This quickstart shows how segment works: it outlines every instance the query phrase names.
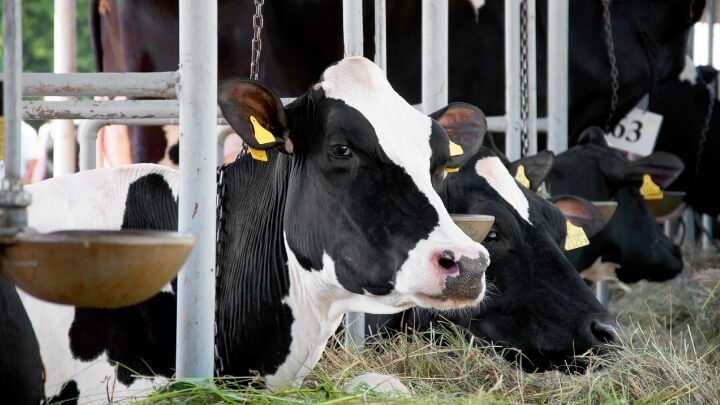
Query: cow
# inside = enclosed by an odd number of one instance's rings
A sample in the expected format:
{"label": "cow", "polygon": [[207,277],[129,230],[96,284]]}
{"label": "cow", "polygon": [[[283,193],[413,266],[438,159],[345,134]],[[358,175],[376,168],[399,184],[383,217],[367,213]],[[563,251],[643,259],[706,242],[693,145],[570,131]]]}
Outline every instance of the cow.
{"label": "cow", "polygon": [[644,158],[632,161],[627,159],[620,150],[610,147],[601,128],[591,126],[579,137],[578,144],[563,152],[556,155],[552,167],[545,180],[549,194],[574,194],[591,201],[604,201],[613,200],[618,203],[615,213],[608,223],[598,234],[591,238],[588,246],[567,252],[570,259],[579,270],[589,268],[599,256],[603,261],[615,263],[620,266],[616,271],[619,281],[634,282],[639,280],[662,281],[673,278],[683,270],[681,250],[664,234],[639,190],[643,182],[644,175],[649,175],[656,185],[665,188],[683,171],[684,165],[678,157],[666,152],[656,152]]}
{"label": "cow", "polygon": [[[662,81],[675,77],[682,69],[689,29],[700,17],[705,5],[705,0],[661,0],[648,5],[645,1],[617,1],[609,3],[619,83],[618,100],[611,124],[613,125],[635,105],[645,93],[653,92]],[[276,0],[263,5],[262,49],[259,78],[287,98],[301,94],[329,63],[342,57],[342,4],[336,1],[318,1]],[[89,20],[97,71],[117,72],[132,71],[175,71],[178,65],[178,2],[170,0],[148,2],[140,0],[91,0]],[[482,2],[463,0],[449,1],[449,76],[448,89],[449,101],[463,101],[477,106],[490,115],[504,115],[504,70],[501,63],[486,63],[504,60],[503,36],[504,6],[501,0]],[[603,125],[609,115],[611,98],[611,67],[607,57],[601,0],[586,2],[571,2],[569,24],[569,133],[571,146],[583,129],[592,125]],[[412,103],[420,102],[420,1],[396,1],[387,3],[387,72],[390,82],[402,96]],[[220,79],[232,76],[249,76],[254,4],[246,1],[220,0],[218,4],[218,44],[221,56],[218,61],[218,74]],[[133,162],[156,162],[166,153],[166,140],[160,128],[135,128],[130,135]],[[545,115],[546,85],[546,43],[547,13],[545,1],[537,1],[538,112]],[[364,55],[374,55],[374,17],[372,1],[365,0],[364,5]]]}
{"label": "cow", "polygon": [[[476,305],[485,295],[484,272],[489,263],[488,250],[464,234],[453,222],[433,186],[433,179],[441,176],[450,158],[449,138],[441,124],[413,108],[394,91],[379,68],[363,57],[350,57],[330,66],[306,93],[284,108],[277,95],[257,81],[236,78],[223,81],[218,90],[219,105],[226,119],[249,146],[249,152],[224,168],[223,213],[216,288],[216,342],[218,375],[241,377],[259,375],[270,389],[299,383],[317,362],[330,336],[335,332],[345,311],[397,312],[416,305],[444,310]],[[176,302],[172,283],[163,292],[140,304],[115,310],[78,308],[47,304],[22,293],[23,301],[37,334],[48,372],[48,389],[54,392],[70,378],[84,398],[105,398],[106,385],[117,385],[118,391],[148,388],[150,380],[135,378],[135,373],[171,376],[174,367]],[[138,228],[176,230],[179,172],[166,166],[138,164],[114,169],[97,169],[41,182],[27,187],[34,199],[29,212],[29,225],[41,232],[74,228],[107,229]]]}
{"label": "cow", "polygon": [[[506,167],[505,158],[486,146],[477,147],[462,131],[463,127],[448,131],[453,142],[462,146],[465,153],[471,156],[458,172],[449,173],[439,186],[439,192],[449,212],[463,214],[486,214],[494,216],[495,221],[483,244],[489,251],[492,263],[487,269],[486,280],[492,292],[480,305],[471,309],[447,314],[416,308],[395,315],[367,315],[367,323],[372,333],[410,329],[425,331],[444,322],[452,323],[476,338],[493,342],[509,360],[515,361],[528,371],[542,371],[556,367],[580,371],[586,367],[586,360],[575,356],[592,349],[597,353],[607,350],[607,344],[615,342],[618,325],[611,314],[600,304],[563,253],[566,239],[566,216],[550,202],[517,182]],[[582,221],[589,236],[599,231],[603,225],[599,212],[586,200],[567,196],[557,205],[569,212],[572,207],[573,222]],[[485,129],[485,118],[476,107],[454,103],[431,115],[441,123],[461,117],[475,117],[476,127]],[[548,155],[529,157],[514,163],[528,168],[527,175],[539,183],[547,172]]]}

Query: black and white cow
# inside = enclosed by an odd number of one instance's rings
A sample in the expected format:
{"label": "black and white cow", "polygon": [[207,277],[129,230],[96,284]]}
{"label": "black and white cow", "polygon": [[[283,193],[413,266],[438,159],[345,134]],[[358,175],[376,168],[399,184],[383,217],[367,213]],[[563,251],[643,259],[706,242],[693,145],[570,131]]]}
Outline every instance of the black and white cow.
{"label": "black and white cow", "polygon": [[628,160],[619,150],[609,147],[603,131],[597,127],[589,127],[580,137],[577,145],[557,155],[546,181],[550,194],[574,194],[591,201],[604,201],[613,200],[618,203],[615,213],[605,227],[591,239],[590,245],[567,252],[568,256],[578,269],[582,270],[590,267],[598,257],[607,262],[611,262],[621,265],[616,271],[618,279],[625,282],[633,282],[642,279],[657,281],[671,279],[682,271],[683,263],[680,249],[663,232],[639,191],[644,174],[649,174],[654,182],[664,188],[674,180],[684,168],[682,161],[670,153],[656,152],[644,158],[633,161]]}
{"label": "black and white cow", "polygon": [[[231,79],[220,84],[219,101],[223,114],[252,150],[225,169],[224,225],[216,301],[217,345],[223,375],[239,376],[263,375],[271,388],[300,382],[317,362],[329,337],[334,333],[345,311],[397,312],[416,305],[451,310],[479,303],[485,292],[484,272],[489,262],[487,250],[464,234],[452,221],[430,179],[443,171],[450,157],[448,135],[438,123],[414,109],[392,89],[381,70],[365,58],[352,57],[329,67],[313,87],[287,107],[265,86],[247,79]],[[48,374],[48,391],[55,392],[64,381],[74,379],[84,398],[105,399],[106,384],[132,390],[150,386],[149,380],[136,379],[121,366],[118,372],[108,360],[119,362],[139,373],[170,376],[174,365],[175,299],[171,288],[138,305],[116,310],[92,310],[47,304],[24,295],[23,300],[38,335]],[[43,232],[61,228],[143,228],[176,229],[179,172],[153,165],[136,165],[115,169],[100,169],[50,180],[28,187],[34,202],[29,213],[31,226]]]}
{"label": "black and white cow", "polygon": [[[513,349],[502,351],[509,359],[518,361],[526,370],[541,370],[573,364],[575,369],[585,367],[584,361],[574,357],[591,349],[603,349],[608,342],[614,342],[617,325],[613,318],[597,300],[563,253],[566,234],[566,217],[553,204],[519,184],[506,168],[506,162],[489,147],[467,147],[470,143],[455,131],[448,131],[452,140],[472,155],[458,172],[448,174],[439,187],[440,194],[450,213],[493,214],[495,221],[483,244],[489,251],[492,263],[487,270],[488,296],[480,305],[468,310],[444,314],[435,311],[416,308],[394,315],[368,315],[368,324],[373,332],[387,330],[403,330],[407,326],[417,330],[426,330],[442,321],[451,322],[463,328],[476,337],[494,342],[502,348]],[[563,205],[575,208],[575,218],[580,213],[586,213],[587,232],[595,233],[603,226],[600,215],[588,201],[567,197]],[[447,116],[456,117],[461,115],[478,117],[478,126],[485,126],[484,119],[476,108],[454,105],[435,114],[441,124]]]}

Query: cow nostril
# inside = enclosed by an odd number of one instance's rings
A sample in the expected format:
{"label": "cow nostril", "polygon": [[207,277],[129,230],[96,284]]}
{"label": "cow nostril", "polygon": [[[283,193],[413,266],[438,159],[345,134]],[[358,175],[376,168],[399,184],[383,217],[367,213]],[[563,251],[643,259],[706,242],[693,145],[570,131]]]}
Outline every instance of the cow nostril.
{"label": "cow nostril", "polygon": [[444,268],[444,269],[449,270],[456,266],[456,262],[453,260],[446,258],[440,258],[439,261],[439,265]]}
{"label": "cow nostril", "polygon": [[593,336],[600,341],[604,343],[614,343],[618,337],[616,328],[610,324],[599,321],[592,321],[590,327]]}

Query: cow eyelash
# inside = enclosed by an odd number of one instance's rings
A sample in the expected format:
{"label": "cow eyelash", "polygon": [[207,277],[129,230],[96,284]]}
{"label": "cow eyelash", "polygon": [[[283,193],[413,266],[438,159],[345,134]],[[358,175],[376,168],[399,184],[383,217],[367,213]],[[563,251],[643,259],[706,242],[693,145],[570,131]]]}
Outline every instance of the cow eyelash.
{"label": "cow eyelash", "polygon": [[352,150],[350,149],[348,145],[340,144],[335,144],[330,146],[331,153],[336,157],[343,158],[349,158],[353,156]]}

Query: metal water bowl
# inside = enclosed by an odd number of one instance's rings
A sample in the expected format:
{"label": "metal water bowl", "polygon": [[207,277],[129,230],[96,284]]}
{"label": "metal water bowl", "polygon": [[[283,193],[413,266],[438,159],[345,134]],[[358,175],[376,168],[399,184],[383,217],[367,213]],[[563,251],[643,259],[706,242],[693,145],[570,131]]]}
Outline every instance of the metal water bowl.
{"label": "metal water bowl", "polygon": [[449,214],[455,223],[461,229],[476,242],[482,242],[490,230],[494,222],[494,216],[474,214]]}
{"label": "metal water bowl", "polygon": [[195,242],[194,235],[174,232],[143,230],[104,231],[99,230],[72,230],[47,233],[20,233],[15,235],[12,242],[0,247],[1,274],[30,294],[44,300],[81,307],[114,308],[136,304],[153,296],[173,279],[189,255]]}
{"label": "metal water bowl", "polygon": [[617,208],[618,203],[615,201],[592,201],[592,203],[598,210],[601,214],[605,223],[609,222],[615,212]]}
{"label": "metal water bowl", "polygon": [[663,198],[655,200],[646,200],[651,213],[658,218],[664,217],[670,214],[682,204],[686,195],[686,192],[678,191],[663,191]]}

